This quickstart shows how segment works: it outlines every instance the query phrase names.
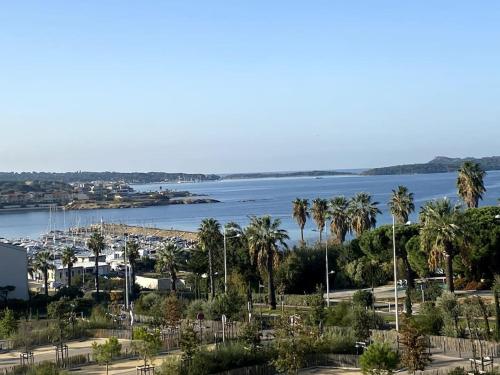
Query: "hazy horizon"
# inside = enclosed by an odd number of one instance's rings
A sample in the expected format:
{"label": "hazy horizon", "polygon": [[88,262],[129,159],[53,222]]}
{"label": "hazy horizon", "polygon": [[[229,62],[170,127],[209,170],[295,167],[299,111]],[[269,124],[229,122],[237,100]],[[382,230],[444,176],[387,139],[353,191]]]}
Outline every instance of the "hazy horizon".
{"label": "hazy horizon", "polygon": [[500,50],[496,48],[500,37],[500,3],[492,0],[479,3],[455,1],[404,3],[397,0],[367,3],[319,1],[312,2],[288,1],[239,3],[226,1],[146,2],[92,0],[84,2],[13,2],[4,4],[0,17],[0,127],[3,143],[0,149],[0,171],[156,171],[198,173],[250,173],[254,172],[357,169],[426,162],[438,155],[456,157],[497,155],[500,136]]}

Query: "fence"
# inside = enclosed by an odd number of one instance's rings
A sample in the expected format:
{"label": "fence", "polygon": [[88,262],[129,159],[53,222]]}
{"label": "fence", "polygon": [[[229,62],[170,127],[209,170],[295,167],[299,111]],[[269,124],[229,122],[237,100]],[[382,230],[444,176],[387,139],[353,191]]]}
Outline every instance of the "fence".
{"label": "fence", "polygon": [[132,339],[132,331],[130,330],[120,329],[122,330],[114,329],[89,329],[87,331],[89,335],[94,338],[106,338],[115,337],[119,339],[123,339],[130,340]]}
{"label": "fence", "polygon": [[[316,354],[306,357],[304,368],[328,366],[328,367],[351,368],[359,368],[359,356],[355,355],[325,354]],[[277,372],[273,366],[266,364],[262,365],[258,365],[229,370],[216,374],[217,375],[275,375]]]}
{"label": "fence", "polygon": [[[438,349],[442,351],[442,353],[455,355],[461,358],[469,358],[474,356],[482,356],[499,357],[500,351],[500,344],[494,342],[482,340],[474,340],[442,336],[428,336],[430,347]],[[372,330],[372,339],[375,341],[381,341],[390,343],[395,347],[398,343],[397,333],[394,331],[390,331]]]}

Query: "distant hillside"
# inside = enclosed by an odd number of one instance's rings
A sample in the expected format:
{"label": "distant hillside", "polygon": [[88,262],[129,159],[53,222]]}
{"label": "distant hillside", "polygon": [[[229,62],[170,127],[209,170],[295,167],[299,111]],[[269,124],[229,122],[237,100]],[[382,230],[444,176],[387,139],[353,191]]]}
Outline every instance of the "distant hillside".
{"label": "distant hillside", "polygon": [[427,163],[419,164],[413,164],[399,165],[379,168],[375,168],[367,170],[362,173],[364,175],[383,175],[406,174],[440,173],[457,171],[463,162],[468,161],[473,161],[479,163],[484,170],[500,170],[500,156],[496,156],[480,158],[474,158],[470,157],[464,158],[451,158],[442,156],[438,156]]}
{"label": "distant hillside", "polygon": [[299,171],[297,172],[272,172],[250,173],[239,173],[224,175],[223,178],[226,179],[241,179],[264,178],[271,178],[294,177],[317,177],[326,176],[349,175],[354,174],[349,172],[325,171]]}
{"label": "distant hillside", "polygon": [[61,173],[41,172],[0,172],[0,181],[57,181],[66,183],[77,182],[106,181],[112,182],[123,181],[127,183],[141,183],[189,181],[206,181],[219,180],[220,176],[216,175],[177,173],[153,172],[133,172],[129,173],[115,172],[65,172]]}

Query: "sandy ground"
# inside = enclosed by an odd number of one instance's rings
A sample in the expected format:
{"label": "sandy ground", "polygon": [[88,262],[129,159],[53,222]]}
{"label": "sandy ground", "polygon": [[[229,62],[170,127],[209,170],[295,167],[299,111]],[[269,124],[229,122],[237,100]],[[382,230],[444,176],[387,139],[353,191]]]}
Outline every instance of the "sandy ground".
{"label": "sandy ground", "polygon": [[[99,339],[94,339],[82,341],[76,341],[67,343],[69,356],[82,355],[92,354],[92,343],[96,342],[100,343],[106,341],[106,339]],[[55,361],[56,356],[54,346],[52,345],[39,347],[33,350],[34,358],[34,362],[51,361]],[[20,364],[19,356],[21,352],[17,351],[12,351],[0,354],[0,370],[6,368]],[[122,349],[124,350],[130,346],[130,340],[119,340],[122,344]]]}
{"label": "sandy ground", "polygon": [[178,237],[184,239],[184,240],[195,241],[197,240],[197,233],[195,232],[184,231],[176,230],[172,230],[153,228],[147,228],[135,226],[130,226],[122,224],[104,224],[105,230],[112,233],[121,234],[127,233],[131,234],[144,235],[151,235],[163,237]]}

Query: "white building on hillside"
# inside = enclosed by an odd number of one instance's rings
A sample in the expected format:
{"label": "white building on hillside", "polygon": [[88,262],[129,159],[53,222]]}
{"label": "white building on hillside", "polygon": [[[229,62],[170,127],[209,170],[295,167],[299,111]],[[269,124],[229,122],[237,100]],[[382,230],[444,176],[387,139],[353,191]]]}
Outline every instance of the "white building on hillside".
{"label": "white building on hillside", "polygon": [[28,300],[28,288],[27,265],[27,253],[25,248],[5,243],[0,243],[0,287],[12,286],[16,287],[13,291],[9,293],[7,297],[10,299],[19,299]]}

